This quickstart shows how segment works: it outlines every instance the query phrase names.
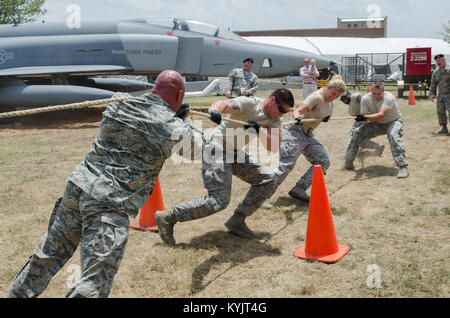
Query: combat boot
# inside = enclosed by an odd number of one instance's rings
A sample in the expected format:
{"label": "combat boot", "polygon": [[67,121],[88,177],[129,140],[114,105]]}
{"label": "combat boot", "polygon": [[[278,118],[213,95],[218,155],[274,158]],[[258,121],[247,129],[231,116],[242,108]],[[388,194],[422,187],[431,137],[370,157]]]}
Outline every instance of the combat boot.
{"label": "combat boot", "polygon": [[175,224],[177,221],[173,211],[157,211],[155,214],[155,219],[158,227],[158,231],[161,238],[165,243],[172,246],[176,244],[173,234],[173,228]]}
{"label": "combat boot", "polygon": [[305,189],[301,186],[297,184],[290,190],[291,191],[287,194],[289,195],[293,198],[308,203],[310,199],[310,198],[306,193]]}
{"label": "combat boot", "polygon": [[447,125],[443,125],[442,128],[438,133],[439,134],[448,134],[448,130]]}
{"label": "combat boot", "polygon": [[408,171],[406,166],[402,167],[400,167],[400,169],[397,175],[397,178],[407,178],[409,175]]}
{"label": "combat boot", "polygon": [[237,235],[240,236],[247,238],[254,238],[259,239],[260,237],[257,233],[249,229],[247,225],[245,223],[245,216],[237,212],[235,212],[231,218],[224,224],[227,228],[228,230]]}

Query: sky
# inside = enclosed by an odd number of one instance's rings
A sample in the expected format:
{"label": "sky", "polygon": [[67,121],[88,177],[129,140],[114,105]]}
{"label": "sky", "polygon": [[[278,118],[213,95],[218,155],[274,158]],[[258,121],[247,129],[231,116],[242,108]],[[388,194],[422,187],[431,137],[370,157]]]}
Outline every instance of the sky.
{"label": "sky", "polygon": [[137,18],[156,17],[174,17],[195,20],[221,26],[234,31],[333,28],[337,26],[337,18],[366,18],[380,16],[387,16],[387,37],[414,37],[443,39],[439,33],[444,29],[442,25],[450,22],[450,1],[446,0],[357,0],[326,0],[314,1],[290,0],[141,0],[47,0],[44,7],[48,12],[37,21],[45,20],[47,22],[64,22],[74,13],[72,5],[77,5],[80,10],[81,23],[85,21],[110,21]]}

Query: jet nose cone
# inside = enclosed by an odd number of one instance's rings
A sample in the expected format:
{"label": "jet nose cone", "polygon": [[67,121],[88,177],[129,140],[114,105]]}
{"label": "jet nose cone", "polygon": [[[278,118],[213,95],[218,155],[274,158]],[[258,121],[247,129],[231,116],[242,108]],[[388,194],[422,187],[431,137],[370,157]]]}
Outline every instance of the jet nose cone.
{"label": "jet nose cone", "polygon": [[307,57],[309,57],[311,61],[311,59],[315,59],[316,61],[316,66],[320,69],[327,68],[331,66],[335,63],[328,58],[324,56],[320,55],[309,54]]}

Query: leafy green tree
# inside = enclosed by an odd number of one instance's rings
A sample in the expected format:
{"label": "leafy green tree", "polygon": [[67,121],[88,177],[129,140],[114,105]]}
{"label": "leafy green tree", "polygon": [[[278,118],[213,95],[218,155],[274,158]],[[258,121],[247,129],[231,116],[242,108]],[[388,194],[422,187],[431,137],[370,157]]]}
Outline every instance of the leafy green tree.
{"label": "leafy green tree", "polygon": [[35,21],[37,17],[46,13],[46,10],[41,8],[45,2],[45,0],[0,0],[0,24],[11,24],[15,21],[17,23],[24,23],[31,22]]}

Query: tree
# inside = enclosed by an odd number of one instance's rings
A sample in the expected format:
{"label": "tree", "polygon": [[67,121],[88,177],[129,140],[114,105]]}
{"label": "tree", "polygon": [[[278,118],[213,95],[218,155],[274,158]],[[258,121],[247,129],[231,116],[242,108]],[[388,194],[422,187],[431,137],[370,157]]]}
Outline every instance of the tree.
{"label": "tree", "polygon": [[442,24],[444,30],[439,33],[443,36],[444,41],[447,41],[445,42],[450,43],[450,19],[448,22],[448,25]]}
{"label": "tree", "polygon": [[45,2],[45,0],[0,0],[0,24],[11,24],[15,22],[18,23],[26,23],[35,21],[37,17],[46,13],[46,10],[41,8]]}

